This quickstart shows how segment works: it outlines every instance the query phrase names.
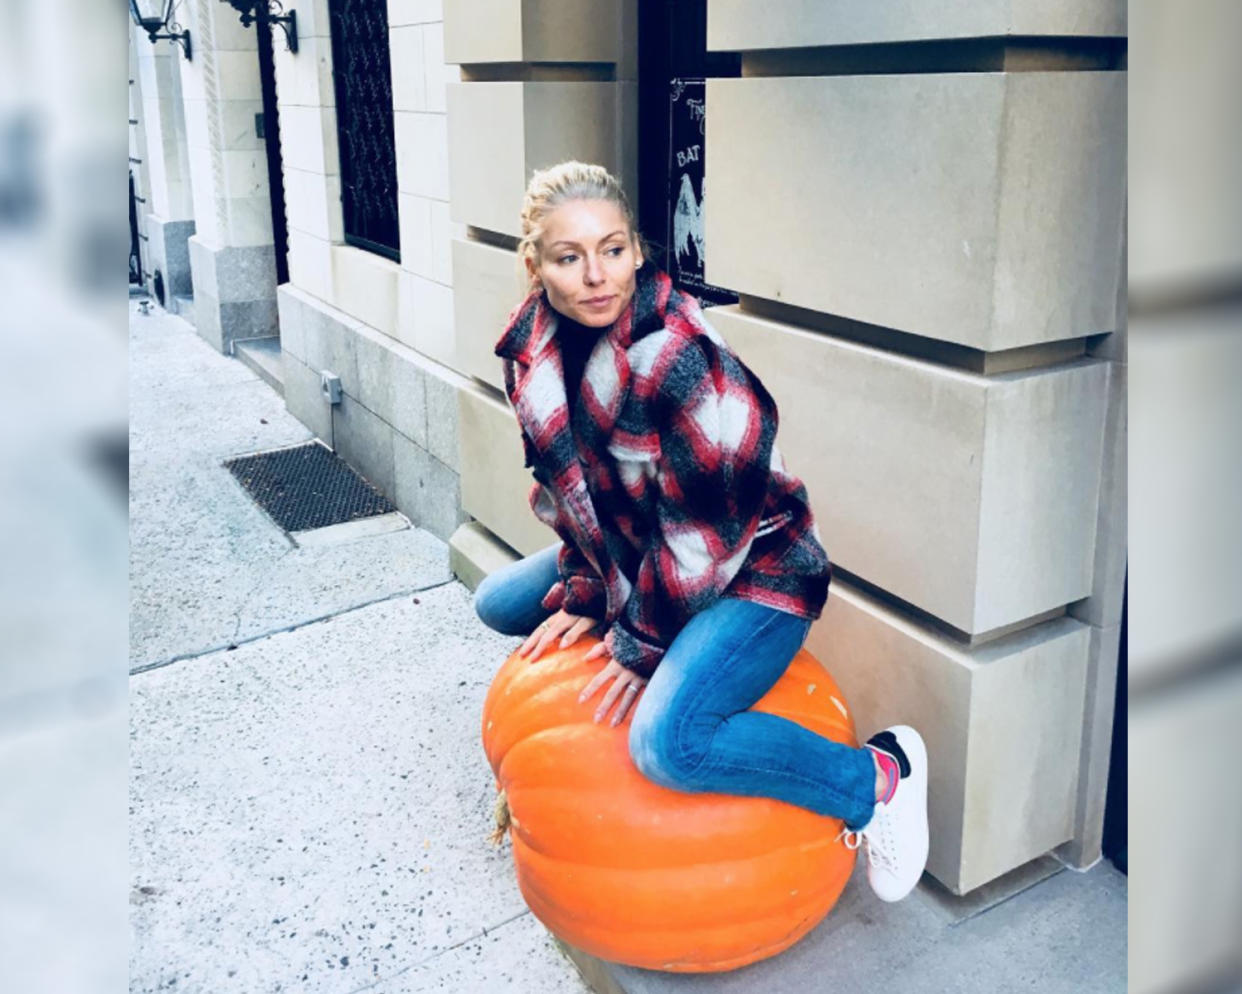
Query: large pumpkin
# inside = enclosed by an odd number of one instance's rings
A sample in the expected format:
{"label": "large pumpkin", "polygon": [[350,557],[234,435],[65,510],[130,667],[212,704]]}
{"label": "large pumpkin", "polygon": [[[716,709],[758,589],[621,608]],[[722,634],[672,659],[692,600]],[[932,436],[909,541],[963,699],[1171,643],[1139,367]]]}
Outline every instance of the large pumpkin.
{"label": "large pumpkin", "polygon": [[[834,905],[851,874],[856,854],[836,839],[842,822],[772,799],[674,791],[650,782],[635,769],[628,753],[629,718],[617,728],[591,721],[603,692],[584,704],[577,696],[603,664],[581,658],[598,640],[588,636],[567,649],[548,652],[534,664],[514,653],[492,682],[483,710],[483,743],[507,809],[518,883],[529,908],[554,935],[584,951],[613,962],[675,972],[725,971],[780,953],[812,929]],[[805,648],[755,709],[787,717],[825,737],[856,747],[858,742],[838,686]]]}

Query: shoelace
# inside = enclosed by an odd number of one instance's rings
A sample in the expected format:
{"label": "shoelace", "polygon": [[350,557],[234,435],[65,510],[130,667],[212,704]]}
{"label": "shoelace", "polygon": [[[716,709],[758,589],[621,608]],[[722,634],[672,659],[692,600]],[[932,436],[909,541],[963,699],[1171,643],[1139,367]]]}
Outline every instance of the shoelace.
{"label": "shoelace", "polygon": [[865,840],[867,844],[867,854],[869,862],[873,866],[896,872],[896,846],[887,812],[881,812],[878,808],[870,823],[862,829],[856,831],[843,828],[836,838],[837,842],[843,840],[847,848],[854,850]]}

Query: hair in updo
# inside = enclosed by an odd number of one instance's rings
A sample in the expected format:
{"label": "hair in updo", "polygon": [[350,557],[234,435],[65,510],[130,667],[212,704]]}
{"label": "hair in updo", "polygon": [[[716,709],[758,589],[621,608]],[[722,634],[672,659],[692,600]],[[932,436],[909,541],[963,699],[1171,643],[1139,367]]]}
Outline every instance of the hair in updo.
{"label": "hair in updo", "polygon": [[580,200],[600,200],[617,204],[644,258],[648,257],[648,247],[637,227],[629,202],[616,178],[602,166],[570,160],[533,173],[525,193],[521,215],[522,235],[517,252],[519,270],[528,292],[538,284],[525,265],[528,258],[536,265],[539,257],[539,244],[547,217],[558,207],[568,202]]}

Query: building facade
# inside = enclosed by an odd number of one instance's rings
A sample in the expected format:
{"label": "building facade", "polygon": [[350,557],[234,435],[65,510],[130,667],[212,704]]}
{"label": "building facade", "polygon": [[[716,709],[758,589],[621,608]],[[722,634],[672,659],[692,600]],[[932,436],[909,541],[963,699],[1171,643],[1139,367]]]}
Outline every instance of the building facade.
{"label": "building facade", "polygon": [[[931,753],[929,874],[961,895],[1050,855],[1079,868],[1100,858],[1126,573],[1125,132],[1125,4],[1118,0],[967,4],[712,0],[677,5],[614,0],[300,0],[295,54],[278,23],[246,28],[221,0],[185,0],[194,59],[134,32],[146,212],[144,274],[160,271],[169,308],[182,309],[215,347],[263,362],[292,412],[421,525],[450,543],[455,571],[471,587],[494,568],[556,540],[525,504],[530,481],[492,347],[521,292],[516,256],[522,191],[532,170],[570,157],[605,164],[624,180],[662,265],[711,306],[707,317],[769,388],[781,410],[780,446],[790,470],[805,480],[835,575],[827,607],[806,643],[845,690],[860,735],[900,720],[921,728]],[[325,373],[340,377],[342,400],[332,406],[320,388]]]}

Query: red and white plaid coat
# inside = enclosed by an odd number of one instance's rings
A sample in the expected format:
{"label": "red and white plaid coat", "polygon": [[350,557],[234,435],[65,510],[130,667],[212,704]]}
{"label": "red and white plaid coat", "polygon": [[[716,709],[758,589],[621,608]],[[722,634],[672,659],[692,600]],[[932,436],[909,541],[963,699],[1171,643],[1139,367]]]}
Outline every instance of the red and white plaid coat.
{"label": "red and white plaid coat", "polygon": [[638,272],[633,302],[598,340],[587,361],[572,422],[568,408],[557,329],[558,315],[542,292],[533,291],[512,313],[494,352],[503,359],[506,391],[520,425],[526,458],[536,480],[528,498],[532,509],[565,543],[558,559],[559,580],[542,600],[543,607],[601,619],[608,628],[604,638],[614,659],[644,677],[650,676],[675,636],[692,616],[725,595],[755,601],[808,619],[821,616],[832,572],[802,481],[787,472],[775,442],[779,415],[769,392],[708,323],[696,299],[673,288],[671,279],[648,261]]}

